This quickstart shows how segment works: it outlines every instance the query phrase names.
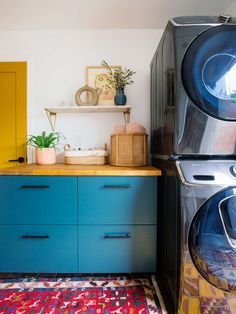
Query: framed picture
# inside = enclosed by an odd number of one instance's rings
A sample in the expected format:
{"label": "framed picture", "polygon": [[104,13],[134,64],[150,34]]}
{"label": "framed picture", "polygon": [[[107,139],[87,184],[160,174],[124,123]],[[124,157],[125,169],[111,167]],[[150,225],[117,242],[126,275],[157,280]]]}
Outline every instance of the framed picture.
{"label": "framed picture", "polygon": [[[109,82],[108,79],[108,71],[106,67],[102,66],[87,66],[86,69],[86,85],[89,85],[88,86],[96,89],[99,97],[98,100],[98,105],[107,106],[115,105],[114,101],[114,97],[116,92],[115,90]],[[114,70],[116,69],[121,70],[121,66],[110,66],[111,69]]]}

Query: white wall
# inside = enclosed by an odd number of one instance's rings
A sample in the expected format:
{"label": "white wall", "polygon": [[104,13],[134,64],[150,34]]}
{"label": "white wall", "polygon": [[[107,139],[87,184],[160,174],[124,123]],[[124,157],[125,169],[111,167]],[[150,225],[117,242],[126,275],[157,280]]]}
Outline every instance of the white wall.
{"label": "white wall", "polygon": [[[77,90],[85,84],[85,71],[86,65],[101,65],[101,61],[105,60],[110,64],[130,68],[136,71],[134,78],[135,83],[126,89],[127,103],[132,106],[131,115],[131,120],[143,124],[149,133],[149,65],[163,31],[159,30],[81,30],[77,31],[26,31],[16,32],[12,31],[0,32],[1,49],[0,54],[0,61],[28,61],[28,111],[27,128],[29,134],[41,132],[43,130],[50,131],[50,126],[43,108],[57,106],[63,101],[69,101],[75,105],[74,96]],[[76,145],[85,148],[99,146],[108,143],[115,124],[123,123],[123,115],[118,113],[101,113],[93,114],[60,114],[57,118],[56,130],[62,132],[72,146]]]}

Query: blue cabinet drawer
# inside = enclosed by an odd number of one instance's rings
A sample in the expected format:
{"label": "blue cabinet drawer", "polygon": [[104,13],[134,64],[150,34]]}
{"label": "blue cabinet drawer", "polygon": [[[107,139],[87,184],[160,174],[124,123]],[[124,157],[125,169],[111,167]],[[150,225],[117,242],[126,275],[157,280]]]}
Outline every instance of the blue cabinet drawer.
{"label": "blue cabinet drawer", "polygon": [[33,176],[0,176],[0,224],[77,224],[77,177]]}
{"label": "blue cabinet drawer", "polygon": [[0,272],[42,272],[46,273],[55,272],[77,272],[77,226],[22,226],[12,226],[0,225],[0,246],[1,250],[0,265]]}
{"label": "blue cabinet drawer", "polygon": [[79,250],[79,272],[84,273],[102,273],[145,272],[154,272],[156,268],[156,226],[152,225],[147,226],[125,226],[79,226],[79,242],[78,246]]}
{"label": "blue cabinet drawer", "polygon": [[156,224],[157,184],[157,177],[111,177],[78,177],[78,197],[79,219],[79,224]]}

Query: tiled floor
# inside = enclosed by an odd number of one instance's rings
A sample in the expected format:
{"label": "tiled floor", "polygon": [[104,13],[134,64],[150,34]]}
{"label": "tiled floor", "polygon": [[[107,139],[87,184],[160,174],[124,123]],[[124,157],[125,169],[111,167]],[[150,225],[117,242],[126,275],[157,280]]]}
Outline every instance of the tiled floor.
{"label": "tiled floor", "polygon": [[185,276],[184,285],[184,293],[181,304],[180,309],[180,314],[199,314],[197,313],[206,314],[236,314],[236,296],[222,291],[216,288],[211,285],[204,279],[199,275],[196,269],[192,263],[186,263],[184,269],[184,278]]}

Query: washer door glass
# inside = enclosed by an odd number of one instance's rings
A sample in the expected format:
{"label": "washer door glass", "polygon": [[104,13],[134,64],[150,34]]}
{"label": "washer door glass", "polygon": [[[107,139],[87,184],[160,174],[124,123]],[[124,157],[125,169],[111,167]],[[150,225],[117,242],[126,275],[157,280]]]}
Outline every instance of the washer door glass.
{"label": "washer door glass", "polygon": [[236,293],[236,187],[228,188],[214,195],[203,204],[197,212],[190,226],[188,237],[188,244],[191,257],[197,269],[204,278],[210,283],[220,289],[232,293]]}
{"label": "washer door glass", "polygon": [[185,54],[182,65],[182,79],[184,87],[188,96],[195,105],[208,114],[216,118],[224,120],[236,120],[236,25],[222,25],[218,26],[212,27],[200,34],[190,45]]}

